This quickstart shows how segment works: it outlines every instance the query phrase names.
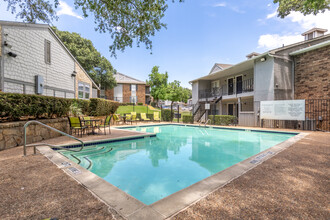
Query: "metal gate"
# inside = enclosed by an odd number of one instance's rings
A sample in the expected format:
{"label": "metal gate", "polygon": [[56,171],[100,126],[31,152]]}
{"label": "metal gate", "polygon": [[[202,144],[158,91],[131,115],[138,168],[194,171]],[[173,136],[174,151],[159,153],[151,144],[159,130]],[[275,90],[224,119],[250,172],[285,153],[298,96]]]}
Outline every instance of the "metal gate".
{"label": "metal gate", "polygon": [[[313,130],[330,131],[330,99],[306,99],[305,102],[306,106],[305,107],[305,113],[306,121],[304,129],[309,130]],[[315,126],[315,129],[311,128],[307,128],[310,126]],[[310,122],[309,124],[307,123]]]}

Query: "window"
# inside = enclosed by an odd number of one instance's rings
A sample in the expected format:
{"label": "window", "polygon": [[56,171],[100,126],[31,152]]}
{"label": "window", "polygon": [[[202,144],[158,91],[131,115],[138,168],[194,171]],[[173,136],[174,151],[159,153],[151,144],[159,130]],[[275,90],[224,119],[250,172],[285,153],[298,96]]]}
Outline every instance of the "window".
{"label": "window", "polygon": [[89,99],[90,97],[90,85],[86,83],[80,82],[78,82],[78,98],[81,99]]}
{"label": "window", "polygon": [[51,42],[47,40],[45,40],[45,49],[44,47],[45,55],[45,63],[47,64],[51,64]]}
{"label": "window", "polygon": [[308,40],[313,39],[313,33],[311,33],[307,35],[307,38]]}

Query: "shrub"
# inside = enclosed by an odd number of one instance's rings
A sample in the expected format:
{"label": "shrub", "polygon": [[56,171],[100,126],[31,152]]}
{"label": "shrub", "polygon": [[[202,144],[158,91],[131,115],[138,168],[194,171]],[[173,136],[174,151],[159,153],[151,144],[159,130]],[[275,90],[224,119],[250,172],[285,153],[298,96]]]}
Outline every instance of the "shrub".
{"label": "shrub", "polygon": [[72,104],[72,99],[59,98],[46,96],[34,95],[23,94],[11,93],[0,93],[0,117],[5,117],[9,120],[18,120],[22,117],[37,118],[51,118],[55,116],[60,117],[67,115],[70,110],[71,102]]}
{"label": "shrub", "polygon": [[151,106],[154,107],[156,107],[156,102],[151,102]]}
{"label": "shrub", "polygon": [[94,116],[103,116],[115,113],[118,107],[119,107],[119,103],[114,101],[107,100],[99,98],[91,98],[90,100],[89,111],[89,115]]}
{"label": "shrub", "polygon": [[142,103],[136,103],[141,106],[144,104]]}
{"label": "shrub", "polygon": [[162,120],[165,121],[172,121],[173,119],[174,113],[172,112],[171,114],[171,110],[165,109],[166,110],[162,110],[161,115]]}
{"label": "shrub", "polygon": [[234,124],[236,121],[236,116],[228,115],[210,115],[207,117],[211,120],[210,124],[219,125],[225,125]]}
{"label": "shrub", "polygon": [[76,99],[75,100],[74,98],[73,103],[76,103],[77,107],[81,109],[81,113],[84,115],[88,115],[89,113],[90,100]]}
{"label": "shrub", "polygon": [[189,123],[193,124],[194,117],[191,115],[183,115],[182,118],[183,123]]}

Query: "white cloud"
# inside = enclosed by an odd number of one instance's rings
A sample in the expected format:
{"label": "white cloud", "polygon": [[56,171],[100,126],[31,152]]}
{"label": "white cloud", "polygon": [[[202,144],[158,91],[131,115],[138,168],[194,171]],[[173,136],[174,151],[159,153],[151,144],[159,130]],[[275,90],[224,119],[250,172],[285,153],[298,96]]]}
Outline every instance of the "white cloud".
{"label": "white cloud", "polygon": [[314,15],[308,15],[304,16],[302,13],[294,12],[293,12],[289,15],[288,15],[286,19],[292,21],[290,22],[295,22],[299,24],[302,28],[306,29],[310,29],[314,27],[323,28],[330,30],[330,11],[325,11],[327,12],[317,14],[316,16]]}
{"label": "white cloud", "polygon": [[266,34],[260,36],[258,42],[258,48],[275,49],[273,48],[281,47],[283,44],[286,45],[292,44],[303,40],[303,37],[300,35],[295,34],[283,35],[281,36],[277,34]]}
{"label": "white cloud", "polygon": [[220,2],[222,3],[217,3],[212,6],[214,7],[226,7],[227,3],[226,5],[226,2]]}
{"label": "white cloud", "polygon": [[276,11],[272,13],[267,15],[266,19],[270,19],[275,17],[277,14],[277,9]]}
{"label": "white cloud", "polygon": [[293,12],[284,19],[280,19],[276,17],[276,10],[275,12],[267,15],[265,19],[277,19],[278,21],[283,23],[283,25],[287,25],[288,23],[295,24],[296,28],[293,30],[289,30],[292,32],[281,34],[283,35],[275,34],[265,34],[260,36],[258,42],[258,48],[272,49],[277,47],[281,47],[283,44],[286,45],[298,42],[304,40],[300,34],[314,27],[323,28],[330,30],[330,14],[329,10],[324,13],[320,13],[316,15],[307,15],[305,16],[301,13],[297,12]]}
{"label": "white cloud", "polygon": [[57,13],[57,15],[67,15],[75,17],[79,19],[83,19],[83,17],[82,17],[75,12],[74,12],[72,7],[70,7],[67,3],[63,1],[59,1],[59,6],[60,10]]}
{"label": "white cloud", "polygon": [[225,2],[219,2],[221,3],[216,3],[211,6],[214,7],[226,7],[230,9],[235,12],[240,13],[245,13],[245,11],[241,10],[239,7],[228,4]]}

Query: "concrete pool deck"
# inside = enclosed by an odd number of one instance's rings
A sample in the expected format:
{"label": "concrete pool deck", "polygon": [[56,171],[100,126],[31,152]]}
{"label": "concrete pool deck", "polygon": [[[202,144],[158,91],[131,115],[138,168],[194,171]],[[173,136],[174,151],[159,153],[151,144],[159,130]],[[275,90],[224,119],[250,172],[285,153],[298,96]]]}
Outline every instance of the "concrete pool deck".
{"label": "concrete pool deck", "polygon": [[[163,218],[172,216],[173,218],[177,218],[181,219],[186,218],[201,218],[201,216],[209,219],[212,218],[217,218],[215,217],[219,214],[215,209],[212,213],[216,215],[211,216],[212,214],[208,215],[204,214],[210,212],[208,210],[202,210],[199,215],[191,215],[197,211],[193,210],[195,211],[189,211],[192,210],[196,206],[200,207],[199,203],[203,203],[204,200],[207,200],[208,197],[223,189],[228,187],[242,178],[248,175],[253,171],[262,167],[268,162],[273,160],[281,155],[290,149],[296,148],[296,145],[300,146],[299,142],[303,142],[311,136],[311,137],[317,134],[321,136],[325,136],[325,139],[328,138],[326,142],[324,143],[330,143],[330,139],[329,134],[326,134],[318,132],[312,132],[312,134],[299,141],[298,142],[293,144],[293,146],[277,155],[266,155],[265,158],[269,156],[274,156],[274,157],[264,162],[260,161],[261,164],[257,167],[253,169],[229,183],[222,188],[218,189],[215,182],[211,181],[215,184],[215,187],[211,190],[214,191],[211,195],[207,195],[210,193],[204,191],[204,194],[200,191],[193,190],[192,194],[190,194],[198,197],[198,198],[193,200],[198,202],[197,203],[191,206],[184,211],[179,213],[178,212],[183,208],[184,208],[191,203],[185,203],[187,204],[183,207],[179,207],[176,202],[181,202],[179,201],[185,198],[182,196],[177,196],[177,198],[174,197],[176,196],[172,196],[172,201],[173,202],[167,204],[171,205],[171,203],[174,202],[174,207],[168,207],[158,204],[162,202],[162,200],[153,204],[149,207],[142,207],[138,208],[139,212],[135,212],[136,215],[124,215],[123,217],[135,219],[137,219],[140,217],[143,219],[148,219],[146,214],[150,214],[152,214],[152,211],[157,211],[154,214],[162,213],[163,214],[159,217],[163,217]],[[7,162],[6,165],[10,167],[12,166],[12,169],[16,168],[20,173],[22,169],[26,171],[24,175],[29,175],[29,173],[25,166],[20,166],[17,164],[11,164],[11,159],[15,159],[17,163],[21,163],[22,159],[20,161],[21,155],[14,155],[18,153],[17,147],[16,149],[7,150],[7,151],[0,152],[0,167],[7,167],[2,164],[5,160]],[[111,210],[107,214],[103,213],[103,214],[108,215],[108,218],[111,218],[114,213],[116,217],[120,217],[116,212],[116,211],[109,209]],[[43,185],[48,185],[51,181],[47,179],[47,181],[41,177],[40,176],[39,182],[40,180]],[[84,217],[80,215],[79,214],[79,210],[76,210],[76,215],[74,215],[75,211],[74,210],[73,208],[71,217]],[[30,156],[23,159],[25,160],[29,160],[29,158],[33,159],[37,158],[41,159],[42,156],[38,155],[39,156]],[[117,137],[121,136],[116,132],[127,132],[125,131],[115,131],[115,128],[113,131],[113,136],[114,138],[117,134]],[[245,193],[249,193],[250,189],[246,188],[247,189],[242,189],[243,191],[238,193],[240,195]],[[91,193],[86,190],[84,190],[86,191],[80,195],[91,195]],[[106,206],[95,199],[94,198],[95,202],[96,202],[100,203],[99,207],[106,207]],[[60,144],[61,143],[60,139],[54,139],[53,141],[56,143]],[[59,171],[57,167],[52,165],[52,166],[47,167],[50,169],[51,167],[56,170]],[[32,169],[43,169],[43,167],[34,167],[32,163],[31,166],[35,168]],[[47,189],[47,187],[43,187],[44,190],[46,190],[45,194],[40,195],[41,198],[43,198],[42,195],[46,195]],[[5,210],[1,210],[1,207],[0,209],[0,216],[5,216],[1,214],[3,214]],[[114,201],[116,200],[120,200],[120,198],[109,198],[109,199]],[[0,185],[2,189],[3,184],[2,177],[1,178]],[[74,181],[70,184],[81,186]],[[64,179],[69,177],[62,172],[59,173],[63,174],[60,176],[67,176]],[[18,177],[17,179],[19,183],[19,181],[23,181],[24,179],[23,177],[22,180]],[[59,193],[59,200],[62,200],[61,199],[60,195],[64,196],[63,195],[62,193]],[[224,204],[223,207],[219,207],[219,209],[224,208],[225,208],[227,204]],[[59,191],[65,191],[65,189],[61,188],[60,187]],[[45,216],[39,215],[40,218],[44,218],[48,216]],[[249,210],[249,208],[245,206],[244,210]],[[74,197],[71,190],[69,194]],[[33,195],[33,197],[38,198],[38,195]],[[203,184],[210,178],[206,178]],[[52,176],[52,172],[51,171],[48,175]],[[88,214],[86,214],[86,218],[91,215]],[[179,214],[173,217],[173,214],[175,214],[177,213]],[[7,195],[15,194],[15,192],[11,192],[12,193]],[[131,132],[132,134],[130,135],[137,135],[133,133],[135,132]],[[256,192],[260,197],[260,192]],[[31,206],[33,206],[33,202],[31,200]],[[120,212],[123,210],[119,210],[118,209],[119,213],[124,214]],[[111,197],[111,194],[108,194],[108,197]],[[80,202],[83,203],[82,201],[77,201],[78,204]],[[35,175],[36,180],[35,181],[39,180],[38,179]],[[65,204],[69,206],[73,204],[71,204]],[[211,208],[213,204],[209,204]],[[95,213],[95,217],[99,214]],[[320,138],[315,138],[317,139],[313,141],[318,141],[316,140]],[[66,141],[62,140],[62,143]],[[319,142],[315,142],[315,146],[317,143]],[[12,154],[12,157],[8,156]],[[46,160],[48,164],[50,162]],[[24,198],[22,198],[24,204]],[[167,211],[170,214],[166,214]],[[154,218],[156,218],[156,215],[154,215]],[[13,204],[14,202],[15,201],[11,201]],[[93,185],[91,181],[90,183],[92,185]],[[192,189],[188,189],[187,187],[188,191]],[[245,190],[247,192],[242,192]],[[9,199],[9,204],[6,205],[10,204],[10,200]],[[152,208],[152,210],[151,210],[148,208]],[[233,217],[234,215],[236,213],[233,213]],[[54,196],[57,196],[54,194],[53,192]],[[201,197],[201,193],[203,194]],[[201,212],[205,211],[205,213]],[[151,216],[149,215],[149,219]],[[231,216],[227,216],[228,218]],[[53,178],[50,179],[54,180]],[[317,190],[317,186],[316,189],[314,190]],[[88,137],[89,138],[93,136]],[[222,181],[224,181],[223,178]],[[17,200],[20,201],[20,199]],[[217,203],[217,201],[214,202]],[[206,204],[208,204],[207,201]],[[53,185],[55,184],[50,184]],[[19,190],[18,193],[20,192]],[[236,196],[238,195],[233,195]],[[204,197],[206,198],[201,198]],[[281,198],[280,196],[279,199]],[[125,202],[128,203],[130,202]],[[52,216],[55,217],[57,216]]]}

